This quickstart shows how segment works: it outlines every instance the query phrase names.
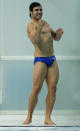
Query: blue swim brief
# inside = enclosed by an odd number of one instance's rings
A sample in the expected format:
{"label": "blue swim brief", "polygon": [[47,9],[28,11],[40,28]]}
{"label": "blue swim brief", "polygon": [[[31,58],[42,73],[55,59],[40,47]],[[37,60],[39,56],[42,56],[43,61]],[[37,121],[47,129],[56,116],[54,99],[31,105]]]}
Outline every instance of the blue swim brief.
{"label": "blue swim brief", "polygon": [[52,65],[55,60],[56,62],[56,57],[55,56],[52,56],[48,57],[35,57],[34,61],[34,65],[36,62],[44,62],[48,67]]}

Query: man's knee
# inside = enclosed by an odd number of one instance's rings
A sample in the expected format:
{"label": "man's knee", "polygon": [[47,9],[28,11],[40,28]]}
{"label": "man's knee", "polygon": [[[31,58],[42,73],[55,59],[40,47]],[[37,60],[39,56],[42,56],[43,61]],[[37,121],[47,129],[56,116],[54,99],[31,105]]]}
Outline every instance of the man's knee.
{"label": "man's knee", "polygon": [[39,94],[42,87],[41,85],[34,85],[33,88],[34,93],[35,91],[35,95],[38,95]]}
{"label": "man's knee", "polygon": [[48,88],[48,92],[51,94],[55,94],[56,92],[56,87],[57,89],[56,85],[54,86],[49,86]]}

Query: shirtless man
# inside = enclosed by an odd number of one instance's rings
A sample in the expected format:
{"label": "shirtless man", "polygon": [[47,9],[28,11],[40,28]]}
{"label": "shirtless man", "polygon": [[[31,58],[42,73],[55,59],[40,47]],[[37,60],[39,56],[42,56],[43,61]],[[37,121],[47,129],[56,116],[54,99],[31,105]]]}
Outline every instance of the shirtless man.
{"label": "shirtless man", "polygon": [[55,103],[56,95],[56,88],[59,77],[59,71],[57,63],[56,58],[54,55],[53,42],[53,40],[59,41],[63,33],[63,31],[60,27],[57,31],[52,30],[48,23],[40,18],[42,18],[42,7],[40,3],[34,2],[32,2],[29,8],[30,12],[31,22],[29,24],[27,29],[28,35],[35,49],[34,56],[34,64],[33,81],[33,89],[31,94],[29,98],[28,114],[26,119],[23,124],[28,124],[32,122],[32,116],[33,112],[38,100],[38,96],[41,90],[44,80],[46,81],[48,89],[48,93],[46,99],[46,112],[45,117],[44,124],[51,125],[55,125],[55,123],[50,118],[54,103]]}

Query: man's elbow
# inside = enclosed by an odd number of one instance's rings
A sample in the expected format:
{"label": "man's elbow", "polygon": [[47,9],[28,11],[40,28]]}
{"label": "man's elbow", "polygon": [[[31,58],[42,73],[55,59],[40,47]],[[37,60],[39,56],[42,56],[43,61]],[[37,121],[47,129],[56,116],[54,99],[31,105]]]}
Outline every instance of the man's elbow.
{"label": "man's elbow", "polygon": [[54,38],[55,41],[60,41],[60,38]]}
{"label": "man's elbow", "polygon": [[34,39],[33,42],[35,43],[39,43],[39,39]]}
{"label": "man's elbow", "polygon": [[60,41],[61,37],[61,35],[58,36],[58,34],[54,39],[54,40],[59,41]]}
{"label": "man's elbow", "polygon": [[36,39],[32,38],[30,38],[31,42],[35,44],[36,43]]}

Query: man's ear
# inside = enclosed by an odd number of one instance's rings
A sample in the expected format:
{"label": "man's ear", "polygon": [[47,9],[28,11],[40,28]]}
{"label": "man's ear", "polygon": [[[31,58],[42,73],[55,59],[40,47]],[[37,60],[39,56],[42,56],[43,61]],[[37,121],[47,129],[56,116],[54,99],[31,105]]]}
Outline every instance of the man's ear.
{"label": "man's ear", "polygon": [[32,18],[32,11],[30,11],[30,14]]}

